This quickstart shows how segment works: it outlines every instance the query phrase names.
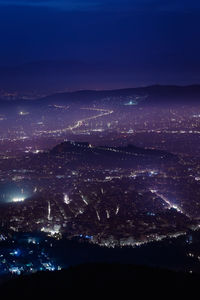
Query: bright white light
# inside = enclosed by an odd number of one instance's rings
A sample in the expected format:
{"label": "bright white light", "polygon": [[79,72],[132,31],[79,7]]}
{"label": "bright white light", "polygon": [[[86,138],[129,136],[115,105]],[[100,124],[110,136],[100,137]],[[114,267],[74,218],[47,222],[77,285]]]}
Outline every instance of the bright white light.
{"label": "bright white light", "polygon": [[32,152],[35,154],[37,154],[43,152],[42,150],[37,149]]}
{"label": "bright white light", "polygon": [[21,116],[28,115],[30,113],[28,112],[20,111],[19,114]]}
{"label": "bright white light", "polygon": [[60,230],[61,226],[59,225],[54,225],[54,227],[53,228],[43,227],[41,229],[42,233],[43,232],[49,233],[52,237],[53,236],[60,233]]}
{"label": "bright white light", "polygon": [[22,202],[26,199],[23,197],[16,197],[12,199],[12,202]]}
{"label": "bright white light", "polygon": [[115,215],[116,213],[116,216],[119,212],[119,208],[120,210],[119,204],[116,209]]}
{"label": "bright white light", "polygon": [[64,203],[68,205],[69,203],[70,205],[71,200],[69,198],[68,194],[64,194]]}
{"label": "bright white light", "polygon": [[110,218],[110,214],[108,210],[106,210],[106,215],[108,220]]}

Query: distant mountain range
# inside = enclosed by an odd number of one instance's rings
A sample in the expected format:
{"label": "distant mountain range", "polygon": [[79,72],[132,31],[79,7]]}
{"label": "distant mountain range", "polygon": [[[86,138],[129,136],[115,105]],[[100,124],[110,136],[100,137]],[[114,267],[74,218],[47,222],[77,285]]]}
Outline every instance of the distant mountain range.
{"label": "distant mountain range", "polygon": [[39,99],[27,102],[23,100],[18,100],[18,103],[23,104],[37,104],[41,105],[60,104],[94,104],[120,105],[133,104],[155,105],[162,104],[181,104],[185,103],[187,104],[196,103],[200,103],[200,85],[182,86],[168,86],[154,85],[154,86],[135,88],[124,89],[110,90],[96,91],[92,90],[85,90],[74,92],[58,93]]}
{"label": "distant mountain range", "polygon": [[[123,89],[111,90],[98,91],[86,90],[68,93],[59,93],[48,96],[43,99],[43,101],[52,103],[56,101],[64,103],[69,101],[74,103],[75,101],[84,103],[102,99],[109,104],[109,100],[110,101],[117,103],[120,98],[126,98],[130,101],[132,100],[138,102],[145,99],[145,102],[158,104],[164,102],[171,103],[178,102],[178,103],[187,101],[186,103],[194,101],[200,101],[200,85],[182,86],[169,86],[153,85],[153,86],[134,88]],[[124,101],[124,99],[121,100]]]}
{"label": "distant mountain range", "polygon": [[[83,90],[87,89],[92,90],[107,90],[109,89],[118,90],[125,87],[139,86],[144,85],[144,81],[148,85],[157,81],[151,79],[151,71],[138,73],[136,65],[124,65],[119,62],[117,64],[113,64],[110,62],[97,62],[89,63],[76,60],[48,60],[46,61],[38,61],[24,64],[12,67],[0,66],[0,99],[1,97],[1,90],[11,93],[16,93],[20,95],[47,95],[54,94],[61,91],[68,91]],[[132,92],[159,93],[163,94],[163,90],[160,85],[151,87],[134,89]],[[183,88],[182,92],[186,91],[186,95],[189,91],[193,93],[199,92],[200,88],[197,86],[192,86],[189,88],[187,87]],[[173,94],[180,93],[181,88],[170,86],[167,93]],[[129,89],[126,88],[127,94]],[[157,82],[159,81],[159,76]],[[165,82],[170,82],[169,80]]]}
{"label": "distant mountain range", "polygon": [[13,106],[18,105],[26,107],[30,106],[60,104],[64,105],[73,104],[85,105],[89,104],[126,105],[145,104],[143,105],[174,104],[183,104],[200,103],[200,85],[182,86],[167,86],[155,85],[153,86],[134,88],[111,90],[102,90],[98,91],[92,90],[82,90],[74,92],[69,92],[57,93],[37,99],[31,100],[18,99],[10,101],[3,99],[0,100],[1,105],[8,106]]}

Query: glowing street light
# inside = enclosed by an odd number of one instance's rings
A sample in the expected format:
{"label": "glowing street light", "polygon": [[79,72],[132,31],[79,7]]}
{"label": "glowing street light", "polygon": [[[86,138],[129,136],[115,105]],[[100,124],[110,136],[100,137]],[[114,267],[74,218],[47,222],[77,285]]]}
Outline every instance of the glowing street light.
{"label": "glowing street light", "polygon": [[23,197],[14,197],[12,200],[12,202],[16,202],[14,203],[18,202],[22,202],[26,199]]}

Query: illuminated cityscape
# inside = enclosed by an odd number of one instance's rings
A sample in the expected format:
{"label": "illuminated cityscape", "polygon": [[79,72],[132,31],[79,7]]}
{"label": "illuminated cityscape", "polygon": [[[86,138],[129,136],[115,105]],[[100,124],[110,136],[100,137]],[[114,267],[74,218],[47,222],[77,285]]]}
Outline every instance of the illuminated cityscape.
{"label": "illuminated cityscape", "polygon": [[94,264],[116,264],[117,271],[127,265],[151,268],[193,276],[200,276],[200,91],[199,29],[200,5],[185,0],[181,3],[169,1],[121,1],[66,1],[4,1],[0,1],[0,27],[2,42],[0,53],[0,291],[5,282],[14,282],[21,278],[38,278],[43,275],[60,274],[86,265],[86,272]]}
{"label": "illuminated cityscape", "polygon": [[[178,240],[184,238],[186,246],[192,244],[192,234],[197,234],[200,227],[200,204],[199,199],[200,189],[199,152],[200,144],[198,140],[200,107],[194,98],[189,106],[186,99],[179,105],[177,97],[165,105],[155,105],[153,102],[156,96],[156,90],[144,98],[143,94],[147,94],[145,87],[140,96],[135,93],[135,89],[116,91],[117,96],[102,96],[96,91],[94,98],[88,97],[87,106],[83,105],[77,97],[77,104],[70,100],[71,94],[66,94],[64,98],[56,102],[57,95],[36,101],[43,102],[43,106],[25,102],[24,107],[25,114],[18,114],[18,103],[8,103],[4,110],[1,132],[0,184],[1,188],[1,244],[9,245],[16,236],[27,234],[26,241],[14,247],[5,246],[9,253],[4,250],[2,254],[1,272],[19,274],[41,270],[57,270],[67,265],[65,260],[59,263],[47,253],[43,255],[41,246],[47,238],[46,247],[64,240],[84,242],[94,245],[111,248],[130,246],[134,249],[155,243],[166,243],[165,240]],[[29,252],[34,254],[26,264],[20,263],[21,259],[27,256],[24,243],[28,243]],[[199,255],[187,250],[184,255],[196,259]],[[137,98],[138,104],[126,106],[127,100]],[[13,264],[13,257],[19,260],[19,265]],[[32,245],[38,249],[32,250]],[[189,268],[183,266],[184,271]]]}

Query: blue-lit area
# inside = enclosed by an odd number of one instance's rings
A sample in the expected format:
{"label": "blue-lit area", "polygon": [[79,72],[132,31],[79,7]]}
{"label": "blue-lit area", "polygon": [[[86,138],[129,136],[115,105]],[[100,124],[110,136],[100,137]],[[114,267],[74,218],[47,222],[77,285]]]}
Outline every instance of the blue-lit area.
{"label": "blue-lit area", "polygon": [[80,238],[82,238],[88,240],[92,240],[93,238],[93,236],[80,234]]}
{"label": "blue-lit area", "polygon": [[[157,254],[163,253],[159,258],[159,264],[164,267],[167,261],[169,268],[173,269],[174,265],[185,271],[192,269],[198,272],[200,259],[199,252],[194,250],[194,244],[199,250],[200,233],[197,231],[182,236],[178,236],[168,240],[161,240],[156,243],[150,243],[143,247],[143,256],[141,256],[139,248],[125,247],[118,248],[97,247],[92,244],[93,235],[82,234],[70,241],[65,238],[61,240],[49,237],[45,234],[41,233],[32,234],[18,233],[12,237],[0,242],[0,282],[9,277],[13,277],[21,275],[26,275],[38,272],[52,272],[66,269],[70,266],[93,262],[112,262],[142,264],[146,264],[150,266],[157,263],[158,259]],[[174,256],[175,249],[180,249],[180,257]],[[155,216],[153,212],[148,212],[146,216]],[[187,262],[187,266],[183,268],[183,262]]]}
{"label": "blue-lit area", "polygon": [[12,256],[14,256],[19,257],[22,253],[20,249],[17,249],[10,252],[11,257]]}
{"label": "blue-lit area", "polygon": [[18,275],[34,273],[40,271],[52,271],[61,270],[62,266],[57,263],[55,258],[52,257],[50,249],[52,248],[52,242],[45,236],[31,236],[27,234],[21,234],[11,239],[8,238],[1,242],[0,249],[0,275]]}
{"label": "blue-lit area", "polygon": [[127,106],[131,106],[136,105],[139,103],[135,100],[131,100],[123,105]]}
{"label": "blue-lit area", "polygon": [[155,216],[156,214],[152,212],[147,212],[147,215],[150,216]]}
{"label": "blue-lit area", "polygon": [[[33,191],[28,187],[27,186],[25,187],[17,182],[22,179],[24,175],[24,174],[26,174],[27,170],[20,170],[20,175],[16,175],[16,171],[14,168],[13,173],[12,182],[7,183],[0,183],[0,204],[3,203],[12,203],[14,204],[21,203],[23,202],[33,194]],[[22,174],[23,174],[23,176],[21,175]]]}

